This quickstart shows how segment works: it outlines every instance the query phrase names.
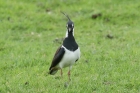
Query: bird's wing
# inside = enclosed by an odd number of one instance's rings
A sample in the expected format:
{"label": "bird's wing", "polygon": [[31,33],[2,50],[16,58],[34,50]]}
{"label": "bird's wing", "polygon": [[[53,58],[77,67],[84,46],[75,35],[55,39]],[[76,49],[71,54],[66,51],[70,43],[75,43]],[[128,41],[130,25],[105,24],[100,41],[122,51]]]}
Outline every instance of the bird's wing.
{"label": "bird's wing", "polygon": [[65,49],[63,47],[59,47],[56,52],[52,61],[52,63],[49,69],[50,70],[58,64],[61,60],[62,59],[65,52]]}

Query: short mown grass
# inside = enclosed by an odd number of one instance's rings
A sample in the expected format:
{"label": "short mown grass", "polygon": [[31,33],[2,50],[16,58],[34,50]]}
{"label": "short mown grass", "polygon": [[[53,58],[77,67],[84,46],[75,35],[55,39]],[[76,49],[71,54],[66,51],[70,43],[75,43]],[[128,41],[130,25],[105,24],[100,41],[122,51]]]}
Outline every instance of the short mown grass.
{"label": "short mown grass", "polygon": [[[0,3],[0,93],[139,93],[140,91],[140,30],[140,4],[139,0],[106,0],[102,1],[96,0],[81,0],[77,1],[69,0],[43,0],[39,1],[35,0],[1,0]],[[81,58],[73,67],[71,73],[71,81],[66,87],[66,83],[68,80],[67,74],[68,68],[63,69],[64,73],[63,77],[60,77],[59,71],[55,76],[48,75],[48,70],[52,60],[54,54],[56,50],[62,43],[62,41],[65,36],[66,29],[65,26],[68,19],[59,11],[62,11],[69,15],[75,24],[75,37],[80,47],[81,51]]]}

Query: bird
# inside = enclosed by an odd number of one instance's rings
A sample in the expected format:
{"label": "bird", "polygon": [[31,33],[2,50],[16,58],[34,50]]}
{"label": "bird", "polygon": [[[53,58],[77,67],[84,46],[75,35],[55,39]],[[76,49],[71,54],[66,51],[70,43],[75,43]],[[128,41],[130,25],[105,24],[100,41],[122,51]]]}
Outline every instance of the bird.
{"label": "bird", "polygon": [[63,73],[62,71],[62,68],[69,67],[68,76],[68,80],[71,81],[71,78],[70,78],[72,66],[79,60],[80,56],[80,48],[77,43],[74,37],[74,22],[72,21],[71,20],[68,15],[63,12],[60,13],[64,14],[68,19],[68,21],[66,25],[67,30],[66,33],[65,37],[63,41],[62,45],[60,45],[60,46],[55,53],[53,58],[52,61],[52,62],[49,69],[49,74],[52,75],[56,74],[58,70],[61,70],[61,77]]}

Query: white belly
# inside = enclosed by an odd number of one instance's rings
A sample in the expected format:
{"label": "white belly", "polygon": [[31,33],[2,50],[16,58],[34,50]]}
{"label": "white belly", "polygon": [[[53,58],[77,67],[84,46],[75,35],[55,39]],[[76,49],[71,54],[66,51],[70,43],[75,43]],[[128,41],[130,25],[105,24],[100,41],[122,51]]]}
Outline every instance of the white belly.
{"label": "white belly", "polygon": [[79,47],[76,51],[72,51],[74,52],[68,50],[64,47],[63,46],[61,47],[65,48],[65,53],[62,59],[58,65],[60,68],[68,67],[69,66],[70,67],[74,64],[76,60],[80,58],[80,51]]}

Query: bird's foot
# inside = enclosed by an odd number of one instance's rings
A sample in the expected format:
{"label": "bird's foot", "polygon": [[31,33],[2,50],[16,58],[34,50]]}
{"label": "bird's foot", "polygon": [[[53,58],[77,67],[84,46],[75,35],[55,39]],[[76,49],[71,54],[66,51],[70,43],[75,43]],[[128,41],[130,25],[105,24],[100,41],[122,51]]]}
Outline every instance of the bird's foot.
{"label": "bird's foot", "polygon": [[61,79],[61,76],[55,76],[55,79]]}
{"label": "bird's foot", "polygon": [[64,84],[64,88],[65,86],[67,88],[69,85],[68,81],[67,83],[66,81]]}

